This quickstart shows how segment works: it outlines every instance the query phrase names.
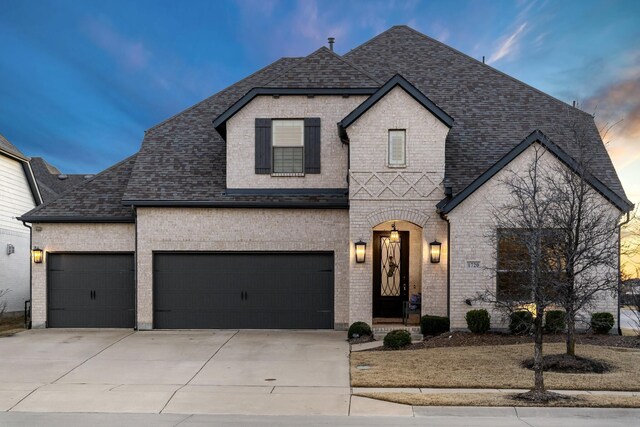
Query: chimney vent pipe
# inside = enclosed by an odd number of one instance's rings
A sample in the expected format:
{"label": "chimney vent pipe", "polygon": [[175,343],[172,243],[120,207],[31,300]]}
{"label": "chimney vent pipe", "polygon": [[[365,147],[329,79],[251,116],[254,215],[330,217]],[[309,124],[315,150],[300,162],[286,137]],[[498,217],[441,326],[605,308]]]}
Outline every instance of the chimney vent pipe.
{"label": "chimney vent pipe", "polygon": [[334,51],[334,47],[335,39],[334,37],[329,37],[328,39],[329,47],[332,52]]}

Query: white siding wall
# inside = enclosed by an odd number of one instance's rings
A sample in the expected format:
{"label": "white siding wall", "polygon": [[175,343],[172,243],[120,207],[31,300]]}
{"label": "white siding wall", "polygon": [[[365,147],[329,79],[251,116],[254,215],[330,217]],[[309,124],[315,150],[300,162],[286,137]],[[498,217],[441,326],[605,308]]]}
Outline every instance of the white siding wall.
{"label": "white siding wall", "polygon": [[[29,299],[29,271],[30,265],[29,230],[16,218],[30,210],[35,206],[34,200],[23,169],[20,162],[0,154],[0,289],[8,289],[9,293],[3,298],[7,303],[7,312],[22,311],[24,308],[24,301]],[[7,244],[14,245],[15,253],[7,255]]]}
{"label": "white siding wall", "polygon": [[34,208],[35,204],[29,185],[22,167],[21,163],[13,159],[0,155],[0,228],[22,232],[26,229],[21,222],[14,219]]}

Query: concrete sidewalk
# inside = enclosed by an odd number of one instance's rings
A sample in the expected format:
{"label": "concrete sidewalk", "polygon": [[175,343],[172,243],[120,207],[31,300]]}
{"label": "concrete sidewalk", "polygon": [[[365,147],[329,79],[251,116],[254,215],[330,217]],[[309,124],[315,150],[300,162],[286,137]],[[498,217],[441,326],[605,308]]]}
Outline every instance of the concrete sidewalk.
{"label": "concrete sidewalk", "polygon": [[6,427],[39,426],[55,427],[82,426],[105,427],[109,426],[130,427],[146,426],[161,427],[202,427],[211,425],[232,426],[257,426],[268,425],[292,427],[302,425],[335,427],[340,426],[439,426],[460,427],[465,426],[508,427],[512,426],[531,427],[549,427],[553,426],[574,427],[626,427],[638,425],[640,410],[618,409],[522,408],[484,408],[462,407],[433,407],[429,408],[416,408],[412,417],[312,416],[308,415],[296,416],[249,416],[227,415],[132,414],[44,413],[14,412],[0,413],[0,425]]}

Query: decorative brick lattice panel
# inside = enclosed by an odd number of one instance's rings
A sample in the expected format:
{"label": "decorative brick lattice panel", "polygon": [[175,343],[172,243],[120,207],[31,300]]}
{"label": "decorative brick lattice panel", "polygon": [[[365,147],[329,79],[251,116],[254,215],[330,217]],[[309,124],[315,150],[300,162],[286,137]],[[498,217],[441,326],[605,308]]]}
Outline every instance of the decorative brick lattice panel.
{"label": "decorative brick lattice panel", "polygon": [[378,172],[350,172],[350,198],[356,200],[414,200],[437,199],[440,178],[438,173],[424,172],[384,171]]}

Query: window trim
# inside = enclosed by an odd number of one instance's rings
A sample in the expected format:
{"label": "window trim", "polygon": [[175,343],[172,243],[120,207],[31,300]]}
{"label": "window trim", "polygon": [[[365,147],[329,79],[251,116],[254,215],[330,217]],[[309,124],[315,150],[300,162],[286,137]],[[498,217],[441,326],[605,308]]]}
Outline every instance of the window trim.
{"label": "window trim", "polygon": [[[501,240],[500,233],[519,232],[531,232],[531,230],[526,228],[506,228],[496,227],[496,248],[495,246],[496,253],[495,259],[496,263],[495,276],[495,292],[496,298],[500,301],[510,301],[504,298],[499,298],[500,290],[499,292],[500,274],[519,273],[519,274],[528,273],[530,269],[510,269],[500,268],[500,242]],[[548,233],[547,237],[551,236],[555,233],[562,232],[560,229],[554,228],[545,228],[542,233]],[[533,294],[528,300],[533,300]],[[551,273],[553,270],[549,270]]]}
{"label": "window trim", "polygon": [[[304,118],[271,118],[271,171],[270,175],[273,177],[305,177],[305,156],[306,152],[305,148],[305,125]],[[302,143],[300,147],[302,148],[302,155],[301,172],[274,172],[275,154],[275,148],[297,147],[299,146],[277,146],[274,133],[275,131],[275,122],[284,122],[286,121],[294,121],[301,122],[302,126]]]}
{"label": "window trim", "polygon": [[[390,168],[405,168],[408,166],[407,139],[407,128],[393,128],[388,130],[387,134],[388,133],[386,166]],[[404,136],[403,153],[404,161],[402,164],[398,163],[391,163],[391,136],[392,132],[403,132]]]}

